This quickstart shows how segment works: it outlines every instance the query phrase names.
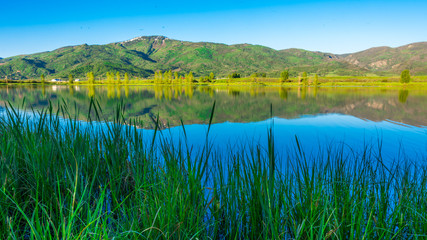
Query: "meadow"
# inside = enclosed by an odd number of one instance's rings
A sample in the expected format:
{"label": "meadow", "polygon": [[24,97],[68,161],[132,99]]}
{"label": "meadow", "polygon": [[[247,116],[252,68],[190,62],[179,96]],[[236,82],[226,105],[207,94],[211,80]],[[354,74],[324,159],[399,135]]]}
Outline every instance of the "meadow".
{"label": "meadow", "polygon": [[209,80],[196,78],[190,83],[184,79],[182,80],[160,81],[150,78],[133,78],[128,80],[120,79],[118,80],[114,77],[110,79],[100,77],[96,78],[92,84],[86,78],[82,78],[81,81],[70,84],[68,80],[66,79],[59,82],[51,82],[46,79],[44,83],[39,79],[13,80],[0,80],[0,84],[35,84],[58,85],[198,85],[221,86],[230,86],[234,85],[241,86],[300,86],[305,85],[309,86],[370,86],[393,87],[399,87],[403,86],[408,87],[427,87],[427,76],[411,76],[411,82],[404,84],[400,83],[400,76],[342,76],[326,75],[318,78],[318,82],[317,85],[314,82],[314,76],[307,77],[307,84],[300,82],[298,77],[289,78],[287,81],[283,82],[280,78],[270,77],[254,77],[228,78],[218,78],[213,80]]}
{"label": "meadow", "polygon": [[[9,104],[0,117],[0,239],[425,239],[427,230],[427,169],[423,164],[427,158],[409,159],[402,153],[391,162],[383,162],[380,146],[367,145],[362,152],[343,152],[344,145],[319,146],[319,155],[310,155],[301,148],[300,140],[295,135],[295,147],[283,156],[277,156],[273,133],[270,127],[267,148],[255,145],[244,151],[217,152],[210,146],[208,129],[205,146],[196,152],[183,141],[176,143],[159,133],[149,140],[133,126],[140,125],[138,119],[130,120],[123,117],[126,110],[123,105],[117,104],[113,121],[102,119],[102,110],[96,101],[90,101],[87,123],[79,121],[78,114],[71,114],[72,105],[59,102],[55,108],[51,105],[41,110],[23,111]],[[215,112],[215,104],[210,112],[209,127]]]}

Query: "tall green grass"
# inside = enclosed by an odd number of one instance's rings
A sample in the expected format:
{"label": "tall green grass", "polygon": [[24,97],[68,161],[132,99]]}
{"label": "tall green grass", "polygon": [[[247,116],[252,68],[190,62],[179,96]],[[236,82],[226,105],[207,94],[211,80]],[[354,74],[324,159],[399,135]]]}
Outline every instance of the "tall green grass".
{"label": "tall green grass", "polygon": [[[239,151],[224,153],[213,151],[208,136],[203,150],[196,152],[184,141],[176,143],[157,132],[158,140],[145,138],[142,132],[133,127],[137,122],[124,120],[123,115],[124,109],[122,105],[117,105],[115,121],[101,124],[81,123],[69,113],[69,106],[62,102],[55,112],[51,106],[42,111],[24,112],[9,106],[0,121],[0,239],[425,239],[427,231],[427,172],[425,167],[414,162],[427,159],[407,159],[400,157],[393,163],[384,164],[381,156],[367,146],[363,152],[346,152],[341,148],[321,147],[324,152],[316,156],[307,156],[296,138],[294,151],[279,158],[275,149],[273,131],[269,132],[267,149],[255,145],[247,151]],[[102,111],[96,103],[92,101],[88,115],[93,120],[101,121]]]}

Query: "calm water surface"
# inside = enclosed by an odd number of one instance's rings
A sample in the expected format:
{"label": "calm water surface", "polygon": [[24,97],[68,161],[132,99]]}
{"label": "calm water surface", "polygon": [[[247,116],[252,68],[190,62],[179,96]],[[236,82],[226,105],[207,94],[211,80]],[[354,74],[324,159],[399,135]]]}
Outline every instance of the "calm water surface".
{"label": "calm water surface", "polygon": [[319,147],[341,146],[344,142],[346,149],[357,152],[367,146],[372,146],[375,151],[381,150],[382,156],[388,159],[406,157],[426,160],[427,152],[427,94],[424,90],[408,89],[394,89],[374,87],[310,87],[292,88],[270,87],[204,87],[178,86],[170,87],[124,86],[120,87],[114,86],[91,87],[85,86],[24,86],[1,86],[0,91],[0,105],[4,106],[8,102],[20,107],[25,98],[25,105],[38,109],[48,106],[49,102],[65,101],[70,104],[71,114],[78,114],[80,120],[86,121],[90,98],[94,97],[99,103],[106,119],[112,120],[115,107],[118,103],[123,103],[126,108],[125,118],[139,118],[142,123],[139,127],[150,137],[154,131],[154,121],[158,115],[163,134],[177,140],[184,135],[181,124],[182,119],[189,143],[196,148],[204,143],[212,105],[216,101],[216,107],[210,134],[212,144],[223,151],[230,151],[258,143],[265,147],[268,129],[273,126],[277,153],[282,154],[295,146],[295,135],[301,141],[301,145],[307,153],[317,154]]}

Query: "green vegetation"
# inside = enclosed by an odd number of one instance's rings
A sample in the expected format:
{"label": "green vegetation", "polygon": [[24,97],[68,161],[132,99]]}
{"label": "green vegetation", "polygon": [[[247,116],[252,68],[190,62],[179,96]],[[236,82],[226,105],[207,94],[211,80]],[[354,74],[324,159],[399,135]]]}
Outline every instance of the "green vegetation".
{"label": "green vegetation", "polygon": [[158,83],[157,84],[162,82],[163,78],[163,74],[162,71],[159,70],[155,72],[154,79],[154,83]]}
{"label": "green vegetation", "polygon": [[179,79],[179,74],[176,70],[176,72],[174,72],[174,77],[175,83],[179,83],[180,77]]}
{"label": "green vegetation", "polygon": [[409,70],[404,70],[403,72],[402,70],[400,81],[402,83],[409,83],[411,78],[410,75],[410,74]]}
{"label": "green vegetation", "polygon": [[190,71],[188,75],[186,77],[187,83],[193,83],[194,79],[192,71]]}
{"label": "green vegetation", "polygon": [[40,81],[43,85],[45,82],[45,78],[44,74],[41,74],[40,79]]}
{"label": "green vegetation", "polygon": [[308,85],[308,79],[307,72],[303,72],[301,78],[301,83],[305,85]]}
{"label": "green vegetation", "polygon": [[[395,163],[386,166],[374,146],[367,146],[365,151],[346,155],[342,150],[344,146],[326,147],[321,154],[314,156],[305,153],[297,138],[294,149],[281,159],[277,158],[271,129],[268,136],[268,148],[263,150],[255,145],[247,152],[230,152],[224,155],[214,153],[208,143],[208,135],[205,147],[198,153],[191,151],[191,147],[175,143],[158,132],[153,135],[160,139],[147,139],[132,126],[138,122],[123,119],[124,111],[121,105],[117,106],[114,122],[105,122],[105,127],[100,131],[96,124],[88,123],[84,126],[68,112],[69,107],[62,105],[57,112],[50,105],[33,121],[25,121],[25,116],[11,108],[7,109],[5,117],[0,119],[0,238],[33,239],[196,239],[419,239],[424,238],[427,231],[427,199],[424,193],[427,188],[427,170],[414,164],[417,158],[405,163],[404,156],[398,158]],[[89,105],[94,120],[100,120],[100,109],[91,101]]]}
{"label": "green vegetation", "polygon": [[[113,73],[107,72],[105,77],[96,77],[100,80],[96,81],[97,85],[113,84],[118,85],[126,84],[139,85],[167,84],[165,85],[198,84],[208,84],[214,86],[225,85],[259,85],[263,86],[268,85],[272,86],[277,85],[297,86],[302,84],[307,85],[315,85],[311,77],[302,73],[296,78],[289,78],[286,82],[282,82],[282,78],[266,77],[265,73],[254,73],[247,77],[243,77],[238,73],[229,74],[227,78],[216,78],[211,81],[211,74],[208,76],[202,76],[195,78],[192,72],[181,77],[178,72],[167,71],[163,72],[159,70],[155,73],[154,78],[137,78],[127,81],[117,81],[117,77]],[[317,85],[322,86],[382,86],[393,87],[398,86],[401,77],[393,76],[382,77],[376,76],[370,76],[366,77],[358,76],[322,76],[321,78],[315,73],[313,78],[317,77]],[[416,86],[423,87],[427,82],[427,76],[412,76],[411,81],[408,86]],[[95,77],[92,72],[89,72],[86,77],[78,82],[73,82],[73,84],[84,85],[90,85],[95,84]],[[38,79],[24,80],[0,80],[0,83],[19,83],[24,84],[28,83],[33,84],[42,82]],[[48,83],[51,84],[59,85],[65,82],[50,82]]]}
{"label": "green vegetation", "polygon": [[403,89],[399,90],[399,102],[404,103],[406,103],[409,93],[410,92],[406,89]]}
{"label": "green vegetation", "polygon": [[93,85],[95,82],[95,77],[93,72],[89,72],[87,75],[87,80],[89,84]]}
{"label": "green vegetation", "polygon": [[281,82],[283,83],[287,81],[288,81],[289,77],[289,72],[286,70],[282,72],[280,76]]}
{"label": "green vegetation", "polygon": [[124,78],[125,84],[129,84],[129,82],[130,82],[128,73],[126,72],[124,76]]}
{"label": "green vegetation", "polygon": [[[87,119],[85,112],[89,111],[87,102],[89,98],[94,96],[98,99],[105,116],[110,116],[108,120],[112,121],[114,115],[112,106],[118,101],[123,101],[126,106],[125,118],[138,118],[144,121],[144,128],[155,128],[150,118],[160,113],[162,123],[171,126],[181,126],[181,120],[188,124],[199,124],[206,123],[211,103],[215,98],[217,109],[213,123],[221,123],[226,121],[237,122],[257,122],[270,118],[265,106],[272,104],[275,116],[286,119],[293,119],[303,115],[331,112],[348,114],[356,117],[373,121],[382,121],[386,119],[415,126],[425,125],[425,116],[427,116],[427,97],[425,93],[427,89],[427,83],[423,86],[408,84],[403,88],[398,81],[394,87],[332,87],[305,87],[297,85],[293,87],[284,86],[278,87],[255,85],[247,85],[247,86],[228,84],[209,86],[193,84],[181,85],[165,85],[143,86],[134,85],[132,80],[130,86],[117,85],[73,86],[73,92],[66,86],[26,85],[0,86],[0,105],[4,105],[10,102],[17,106],[21,106],[22,96],[25,96],[25,102],[39,111],[46,106],[49,100],[63,98],[66,102],[75,104],[80,111],[79,119]],[[410,104],[402,104],[399,100],[400,90],[407,90]],[[286,102],[280,97],[280,92],[287,95]],[[382,108],[374,108],[373,102]],[[74,109],[69,109],[75,114]]]}
{"label": "green vegetation", "polygon": [[121,84],[121,77],[119,72],[116,72],[116,84]]}
{"label": "green vegetation", "polygon": [[214,81],[215,77],[215,75],[212,71],[209,75],[209,79],[210,81]]}
{"label": "green vegetation", "polygon": [[106,73],[107,83],[112,84],[114,83],[114,74],[110,72],[108,72]]}
{"label": "green vegetation", "polygon": [[230,74],[229,74],[228,78],[231,79],[241,78],[241,77],[240,73],[232,73]]}
{"label": "green vegetation", "polygon": [[313,82],[313,85],[317,86],[319,83],[319,78],[317,74],[315,74]]}
{"label": "green vegetation", "polygon": [[101,45],[82,45],[62,48],[49,52],[0,59],[0,79],[20,80],[25,79],[37,79],[43,73],[48,79],[57,78],[65,78],[70,74],[78,78],[84,78],[88,72],[92,72],[97,76],[102,76],[109,72],[122,74],[127,73],[135,77],[144,78],[152,78],[157,70],[164,70],[180,71],[184,73],[193,72],[195,78],[202,76],[208,76],[212,71],[219,78],[226,78],[231,72],[238,72],[243,77],[247,77],[256,72],[262,77],[268,76],[278,78],[285,67],[288,71],[290,77],[297,77],[299,73],[305,71],[310,74],[316,73],[323,76],[331,75],[350,76],[366,76],[372,74],[380,76],[387,76],[399,74],[403,69],[409,69],[413,75],[427,74],[427,65],[424,56],[427,52],[427,43],[417,43],[398,48],[372,49],[348,55],[337,55],[328,53],[312,52],[300,49],[290,49],[277,51],[267,47],[246,44],[230,45],[211,43],[197,43],[174,40],[159,36],[137,38],[131,41]]}
{"label": "green vegetation", "polygon": [[72,74],[69,74],[68,78],[68,82],[69,84],[73,84],[74,83],[74,79]]}
{"label": "green vegetation", "polygon": [[173,79],[173,75],[171,70],[167,71],[164,73],[164,80],[166,84],[172,84]]}

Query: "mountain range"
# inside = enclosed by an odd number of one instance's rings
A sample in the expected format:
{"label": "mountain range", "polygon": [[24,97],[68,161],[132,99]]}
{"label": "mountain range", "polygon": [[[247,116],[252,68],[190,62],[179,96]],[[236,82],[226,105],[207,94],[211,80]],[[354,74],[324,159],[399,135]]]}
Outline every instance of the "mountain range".
{"label": "mountain range", "polygon": [[224,77],[231,73],[236,72],[243,76],[247,76],[253,73],[265,73],[271,77],[278,77],[281,71],[288,69],[292,77],[303,71],[313,74],[325,75],[329,74],[361,76],[369,74],[384,75],[398,74],[405,69],[409,69],[413,75],[427,75],[427,42],[418,42],[395,48],[385,47],[378,47],[350,54],[336,54],[296,49],[275,50],[261,45],[242,44],[230,45],[206,42],[192,42],[176,40],[161,36],[143,36],[126,41],[101,45],[83,45],[63,47],[52,51],[26,55],[22,55],[0,59],[0,79],[37,79],[42,74],[53,77],[66,77],[70,74],[76,77],[84,77],[88,72],[92,72],[99,77],[108,72],[114,72],[127,73],[135,77],[151,77],[156,70],[166,71],[170,70],[184,73],[193,72],[195,76],[204,76],[212,72],[218,77]]}

